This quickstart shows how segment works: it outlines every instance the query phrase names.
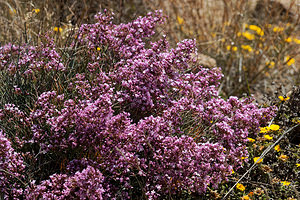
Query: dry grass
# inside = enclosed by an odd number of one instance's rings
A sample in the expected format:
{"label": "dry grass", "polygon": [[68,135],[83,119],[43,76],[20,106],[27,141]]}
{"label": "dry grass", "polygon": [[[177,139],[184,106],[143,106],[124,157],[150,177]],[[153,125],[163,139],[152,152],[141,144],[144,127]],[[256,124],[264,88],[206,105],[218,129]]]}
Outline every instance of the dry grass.
{"label": "dry grass", "polygon": [[[134,18],[147,12],[143,1],[133,0],[124,1],[92,0],[85,0],[81,1],[75,0],[69,0],[65,1],[59,0],[45,0],[41,1],[29,0],[0,0],[0,24],[1,28],[0,33],[0,44],[19,41],[17,42],[35,43],[39,41],[40,35],[45,33],[56,34],[58,39],[62,42],[66,40],[70,32],[72,33],[72,29],[77,28],[80,24],[89,22],[90,24],[94,19],[94,15],[98,12],[103,11],[103,9],[110,9],[116,13],[115,18],[116,22],[123,22]],[[58,27],[58,31],[54,31],[55,27]]]}

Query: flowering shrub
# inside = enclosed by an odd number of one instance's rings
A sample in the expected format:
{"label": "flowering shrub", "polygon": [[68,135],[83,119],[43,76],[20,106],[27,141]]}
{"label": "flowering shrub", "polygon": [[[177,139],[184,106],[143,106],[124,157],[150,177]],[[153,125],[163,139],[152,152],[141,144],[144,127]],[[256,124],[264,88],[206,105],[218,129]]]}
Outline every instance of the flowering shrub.
{"label": "flowering shrub", "polygon": [[3,105],[8,102],[12,102],[23,110],[29,107],[25,105],[34,105],[34,99],[43,92],[50,90],[54,87],[58,88],[58,81],[63,77],[59,77],[60,73],[65,70],[65,66],[63,65],[61,56],[58,52],[55,46],[54,41],[47,36],[44,36],[44,41],[37,46],[32,46],[28,44],[21,45],[9,44],[5,45],[0,48],[0,61],[1,81],[7,83],[0,88],[1,94],[7,94],[5,95],[1,95],[0,100],[1,104]]}
{"label": "flowering shrub", "polygon": [[103,194],[105,191],[102,185],[104,178],[99,170],[89,166],[81,172],[77,171],[74,175],[70,176],[63,174],[57,174],[51,175],[49,180],[42,181],[40,185],[36,185],[32,181],[32,187],[27,189],[26,194],[26,199],[36,199],[40,198],[47,199],[72,199],[76,198],[83,199],[96,199],[103,200]]}
{"label": "flowering shrub", "polygon": [[[21,50],[13,45],[0,46],[1,64],[1,72],[8,74],[10,80],[18,76],[14,82],[21,91],[30,93],[28,102],[18,95],[3,100],[6,104],[0,111],[1,128],[7,134],[3,140],[10,152],[18,152],[22,154],[1,154],[0,159],[8,159],[14,166],[19,163],[22,155],[28,165],[17,168],[25,171],[23,186],[15,179],[10,189],[6,187],[8,179],[4,179],[4,184],[0,186],[5,198],[9,198],[15,194],[22,195],[29,199],[36,198],[64,199],[69,198],[88,199],[101,199],[134,198],[155,199],[175,196],[179,197],[187,194],[202,195],[209,186],[216,187],[231,174],[232,170],[241,167],[242,158],[247,156],[246,144],[248,135],[256,135],[260,126],[264,126],[274,113],[274,108],[260,108],[249,99],[239,99],[235,96],[225,100],[218,95],[217,89],[222,75],[218,68],[210,69],[198,65],[192,54],[197,54],[195,40],[185,40],[179,43],[175,49],[170,49],[165,37],[155,42],[150,42],[150,37],[154,34],[155,26],[165,21],[160,10],[126,24],[112,24],[113,15],[106,12],[95,16],[97,23],[82,25],[71,44],[69,50],[59,53],[53,44],[34,47],[23,46]],[[36,83],[45,81],[54,76],[55,80],[38,89]],[[10,173],[15,173],[15,168],[4,167]],[[9,49],[13,49],[19,60],[16,64],[16,59]],[[29,90],[24,84],[34,85],[33,90]],[[5,89],[9,94],[16,91]],[[14,85],[7,85],[8,89]],[[24,191],[23,195],[17,191]]]}
{"label": "flowering shrub", "polygon": [[17,198],[21,196],[23,191],[22,188],[23,187],[22,182],[23,184],[22,179],[24,179],[24,175],[22,173],[24,172],[25,166],[22,159],[21,155],[15,151],[12,147],[11,143],[3,132],[2,130],[0,133],[0,187],[0,191],[4,197],[6,197]]}

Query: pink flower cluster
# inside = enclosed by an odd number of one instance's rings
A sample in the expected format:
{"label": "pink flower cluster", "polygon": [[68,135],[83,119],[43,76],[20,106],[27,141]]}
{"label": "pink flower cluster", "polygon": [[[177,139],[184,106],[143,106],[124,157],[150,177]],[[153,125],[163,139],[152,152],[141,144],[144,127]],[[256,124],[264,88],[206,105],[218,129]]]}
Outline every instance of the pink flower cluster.
{"label": "pink flower cluster", "polygon": [[59,200],[70,199],[80,199],[103,200],[103,194],[105,191],[102,185],[104,178],[102,174],[99,170],[94,168],[88,165],[84,170],[78,171],[73,175],[70,176],[65,174],[54,174],[50,176],[48,180],[44,180],[38,185],[31,181],[31,186],[25,192],[27,200],[43,198],[44,199],[55,199]]}
{"label": "pink flower cluster", "polygon": [[[238,168],[242,163],[241,157],[247,156],[246,143],[248,134],[256,134],[260,125],[266,123],[274,113],[274,108],[260,108],[249,99],[240,99],[231,96],[228,100],[221,99],[217,91],[222,75],[219,68],[209,69],[198,65],[193,55],[197,55],[195,40],[185,40],[179,43],[176,48],[170,49],[165,37],[155,42],[149,42],[156,26],[164,21],[161,11],[156,11],[127,24],[112,24],[112,15],[107,12],[96,15],[97,23],[82,25],[76,36],[76,40],[71,45],[75,52],[78,47],[86,54],[77,53],[72,62],[66,61],[56,52],[53,44],[34,47],[18,47],[11,45],[0,47],[0,70],[12,71],[9,66],[13,65],[13,54],[20,53],[20,60],[15,65],[15,71],[24,68],[41,73],[48,70],[57,69],[57,76],[69,77],[68,81],[61,82],[60,90],[39,91],[40,95],[32,103],[32,108],[21,110],[16,106],[8,104],[0,110],[0,125],[7,135],[0,134],[0,145],[4,146],[0,151],[0,166],[14,176],[0,171],[0,190],[6,199],[20,194],[29,199],[127,199],[131,198],[158,199],[183,196],[187,194],[202,195],[209,186],[216,187],[231,174],[232,169]],[[22,156],[18,152],[22,153],[24,160],[31,160],[27,166],[23,165]],[[20,178],[26,185],[21,185],[13,176]],[[10,164],[5,166],[3,160]],[[6,186],[12,182],[10,189]],[[11,146],[10,140],[16,144]]]}
{"label": "pink flower cluster", "polygon": [[9,140],[3,132],[4,131],[0,131],[0,196],[1,198],[1,193],[5,199],[9,197],[16,199],[20,198],[22,195],[23,191],[22,187],[24,187],[23,183],[24,179],[24,175],[25,165],[22,159],[22,156],[14,150]]}
{"label": "pink flower cluster", "polygon": [[22,45],[18,45],[10,44],[0,47],[0,70],[5,70],[11,74],[21,74],[24,76],[28,76],[30,77],[36,75],[33,73],[40,71],[57,71],[65,70],[64,66],[61,62],[61,58],[55,48],[54,42],[47,37],[46,38],[48,42],[42,43],[38,46]]}

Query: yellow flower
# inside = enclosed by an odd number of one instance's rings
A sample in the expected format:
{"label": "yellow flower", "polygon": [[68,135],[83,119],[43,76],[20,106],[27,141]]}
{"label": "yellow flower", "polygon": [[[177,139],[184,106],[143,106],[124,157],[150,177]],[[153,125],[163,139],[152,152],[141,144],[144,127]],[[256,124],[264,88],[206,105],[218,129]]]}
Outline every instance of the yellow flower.
{"label": "yellow flower", "polygon": [[[254,161],[256,163],[257,162],[257,164],[260,163],[263,161],[263,158],[260,159],[260,157],[255,157],[255,158],[253,158]],[[259,159],[260,159],[260,160]],[[259,160],[259,161],[258,160]],[[258,162],[257,161],[258,161]]]}
{"label": "yellow flower", "polygon": [[271,124],[268,128],[269,129],[275,131],[279,130],[280,126],[275,124]]}
{"label": "yellow flower", "polygon": [[285,29],[282,27],[281,27],[276,26],[273,28],[273,32],[281,32]]}
{"label": "yellow flower", "polygon": [[236,188],[241,191],[244,191],[245,190],[245,186],[239,183],[236,185]]}
{"label": "yellow flower", "polygon": [[268,140],[272,140],[274,138],[269,135],[264,135],[264,139],[265,138]]}
{"label": "yellow flower", "polygon": [[260,127],[260,133],[265,133],[269,132],[269,127]]}
{"label": "yellow flower", "polygon": [[245,23],[243,24],[244,28],[248,28],[248,24]]}
{"label": "yellow flower", "polygon": [[284,40],[288,43],[289,43],[293,40],[291,39],[293,38],[289,37]]}
{"label": "yellow flower", "polygon": [[226,48],[228,51],[232,50],[233,51],[237,51],[239,49],[235,46],[227,45]]}
{"label": "yellow flower", "polygon": [[285,98],[282,96],[278,96],[278,98],[282,101],[284,101]]}
{"label": "yellow flower", "polygon": [[230,173],[234,174],[235,172],[232,168],[232,172]]}
{"label": "yellow flower", "polygon": [[237,35],[239,37],[243,34],[240,32],[238,32]]}
{"label": "yellow flower", "polygon": [[[258,35],[263,36],[264,36],[264,31],[262,30],[258,31],[256,31]],[[265,40],[264,38],[263,41]]]}
{"label": "yellow flower", "polygon": [[102,49],[99,47],[97,47],[97,51],[100,51]]}
{"label": "yellow flower", "polygon": [[275,62],[273,61],[270,62],[269,60],[267,63],[266,61],[266,65],[270,68],[273,68],[275,66]]}
{"label": "yellow flower", "polygon": [[56,32],[62,32],[63,29],[60,27],[55,27],[52,29]]}
{"label": "yellow flower", "polygon": [[241,48],[245,50],[249,50],[247,51],[252,52],[252,50],[251,46],[247,45],[241,45]]}
{"label": "yellow flower", "polygon": [[286,61],[288,66],[289,66],[295,63],[295,59],[290,57],[291,56],[286,56],[285,59],[285,63]]}
{"label": "yellow flower", "polygon": [[32,12],[35,12],[37,15],[40,11],[40,9],[33,9]]}
{"label": "yellow flower", "polygon": [[177,21],[179,25],[182,25],[184,23],[184,19],[179,16],[177,16]]}
{"label": "yellow flower", "polygon": [[300,39],[294,38],[293,39],[296,44],[300,44]]}
{"label": "yellow flower", "polygon": [[287,96],[285,99],[283,96],[278,96],[278,98],[282,101],[286,101],[290,99],[291,98]]}
{"label": "yellow flower", "polygon": [[291,182],[285,181],[281,181],[281,183],[285,186],[287,186],[291,184]]}
{"label": "yellow flower", "polygon": [[249,25],[249,29],[255,31],[256,31],[257,34],[261,36],[265,35],[264,34],[263,30],[259,27],[255,25]]}
{"label": "yellow flower", "polygon": [[300,167],[300,163],[296,163],[296,166],[299,167]]}
{"label": "yellow flower", "polygon": [[247,137],[249,138],[246,138],[250,141],[248,142],[254,142],[256,140],[252,138]]}
{"label": "yellow flower", "polygon": [[249,40],[254,40],[255,38],[255,36],[249,32],[247,31],[246,31],[242,33],[243,36]]}
{"label": "yellow flower", "polygon": [[293,58],[291,59],[287,62],[287,65],[290,66],[295,63],[295,59]]}
{"label": "yellow flower", "polygon": [[261,29],[261,28],[255,25],[249,25],[249,29],[252,30],[256,31]]}
{"label": "yellow flower", "polygon": [[248,158],[249,157],[241,157],[242,160],[244,160]]}
{"label": "yellow flower", "polygon": [[242,200],[250,200],[250,197],[247,195],[246,195],[242,197]]}
{"label": "yellow flower", "polygon": [[274,148],[275,151],[279,152],[281,150],[280,145],[276,145]]}
{"label": "yellow flower", "polygon": [[286,155],[283,154],[278,157],[278,158],[284,162],[286,162],[287,161],[289,157]]}

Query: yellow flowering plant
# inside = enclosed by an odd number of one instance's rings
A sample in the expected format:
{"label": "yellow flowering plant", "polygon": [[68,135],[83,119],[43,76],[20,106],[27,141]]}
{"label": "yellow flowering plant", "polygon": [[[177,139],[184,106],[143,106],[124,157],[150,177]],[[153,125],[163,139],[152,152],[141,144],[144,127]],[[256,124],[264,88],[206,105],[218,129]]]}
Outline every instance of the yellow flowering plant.
{"label": "yellow flowering plant", "polygon": [[53,30],[55,32],[62,32],[63,29],[60,27],[54,27]]}
{"label": "yellow flowering plant", "polygon": [[292,182],[286,181],[281,181],[281,184],[284,186],[289,186],[291,183]]}
{"label": "yellow flowering plant", "polygon": [[37,14],[40,12],[40,9],[34,9],[31,11]]}
{"label": "yellow flowering plant", "polygon": [[261,36],[264,36],[264,31],[258,26],[254,25],[250,25],[247,27],[251,30],[256,31],[257,34]]}
{"label": "yellow flowering plant", "polygon": [[274,138],[269,135],[264,135],[263,137],[268,140],[272,140]]}
{"label": "yellow flowering plant", "polygon": [[258,157],[254,157],[253,159],[255,164],[256,163],[258,164],[262,162],[263,162],[263,158]]}
{"label": "yellow flowering plant", "polygon": [[266,67],[267,66],[272,69],[273,67],[274,69],[275,63],[274,61],[269,62],[271,61],[267,61],[266,63]]}
{"label": "yellow flowering plant", "polygon": [[295,63],[295,59],[289,56],[287,56],[284,58],[284,62],[289,66],[290,66]]}
{"label": "yellow flowering plant", "polygon": [[280,126],[275,124],[271,124],[268,128],[270,130],[275,131],[279,130]]}
{"label": "yellow flowering plant", "polygon": [[247,31],[246,31],[242,33],[242,36],[249,40],[254,40],[255,39],[255,35]]}
{"label": "yellow flowering plant", "polygon": [[177,17],[177,21],[179,25],[182,25],[184,23],[184,19],[182,17],[178,16]]}
{"label": "yellow flowering plant", "polygon": [[260,133],[267,133],[271,131],[278,131],[280,128],[280,126],[275,124],[271,124],[270,126],[264,127],[260,127]]}
{"label": "yellow flowering plant", "polygon": [[241,45],[241,48],[248,51],[248,52],[252,52],[253,50],[251,46],[249,45]]}
{"label": "yellow flowering plant", "polygon": [[285,28],[276,26],[273,28],[273,32],[277,33],[280,32],[284,31],[284,29]]}
{"label": "yellow flowering plant", "polygon": [[244,191],[246,189],[244,185],[239,183],[237,183],[236,188],[241,191]]}
{"label": "yellow flowering plant", "polygon": [[285,42],[289,42],[288,43],[292,42],[292,39],[293,38],[289,37],[285,39]]}
{"label": "yellow flowering plant", "polygon": [[[249,94],[251,90],[251,85],[254,84],[261,79],[257,77],[273,77],[274,80],[274,74],[279,70],[283,70],[283,66],[290,66],[296,64],[296,59],[287,56],[288,52],[293,52],[295,48],[288,48],[286,47],[300,43],[300,39],[295,39],[296,37],[292,36],[291,24],[288,29],[283,26],[277,26],[273,24],[264,24],[254,23],[248,24],[243,22],[238,30],[232,22],[223,27],[225,30],[232,33],[234,29],[235,37],[221,38],[219,39],[223,41],[221,45],[227,53],[226,59],[227,57],[228,68],[232,68],[229,66],[238,66],[236,71],[231,70],[225,71],[226,76],[233,76],[235,71],[238,78],[234,78],[225,80],[223,82],[240,79],[239,83],[244,83],[244,86],[238,85],[236,90],[229,89],[225,94],[235,94],[236,91],[242,91]],[[280,51],[277,49],[286,49],[289,51]],[[295,55],[294,53],[289,55]]]}
{"label": "yellow flowering plant", "polygon": [[275,151],[279,152],[281,150],[280,145],[276,145],[274,148]]}

